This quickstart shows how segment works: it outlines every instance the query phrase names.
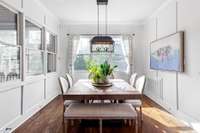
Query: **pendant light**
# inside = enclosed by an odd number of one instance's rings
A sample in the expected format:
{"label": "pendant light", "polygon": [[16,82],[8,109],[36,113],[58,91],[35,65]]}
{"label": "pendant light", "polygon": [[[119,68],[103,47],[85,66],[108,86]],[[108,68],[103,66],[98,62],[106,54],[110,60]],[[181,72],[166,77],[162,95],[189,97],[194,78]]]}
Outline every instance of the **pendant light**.
{"label": "pendant light", "polygon": [[[108,0],[97,0],[97,15],[98,19],[97,28],[97,36],[93,37],[91,40],[91,52],[102,52],[109,53],[114,52],[114,42],[112,38],[112,37],[107,35],[108,28],[107,15],[108,17],[107,12]],[[106,6],[105,11],[106,9],[105,14],[105,35],[100,35],[99,32],[100,23],[99,16],[99,6]]]}

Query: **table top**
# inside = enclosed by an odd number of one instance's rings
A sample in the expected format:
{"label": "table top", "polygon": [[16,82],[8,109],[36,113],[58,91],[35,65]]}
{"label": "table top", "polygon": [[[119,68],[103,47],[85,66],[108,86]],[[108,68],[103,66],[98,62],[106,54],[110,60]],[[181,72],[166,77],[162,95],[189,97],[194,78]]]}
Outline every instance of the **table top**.
{"label": "table top", "polygon": [[141,99],[141,93],[134,88],[125,81],[121,79],[111,79],[110,81],[112,84],[112,86],[108,87],[101,88],[99,87],[95,87],[93,86],[91,81],[87,79],[82,79],[78,81],[63,95],[63,96],[65,100],[92,100],[90,99],[96,100],[111,99],[116,100],[135,99]]}

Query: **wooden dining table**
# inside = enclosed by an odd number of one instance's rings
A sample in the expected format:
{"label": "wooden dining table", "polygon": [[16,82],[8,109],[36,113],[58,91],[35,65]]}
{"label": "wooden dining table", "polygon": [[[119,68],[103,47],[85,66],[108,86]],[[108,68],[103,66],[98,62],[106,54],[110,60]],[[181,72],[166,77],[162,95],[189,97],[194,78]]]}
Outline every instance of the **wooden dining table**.
{"label": "wooden dining table", "polygon": [[91,80],[87,79],[82,79],[80,80],[79,80],[65,93],[63,95],[64,100],[125,100],[138,99],[142,99],[142,94],[133,87],[127,82],[121,79],[113,79],[109,80],[112,84],[112,86],[108,87],[97,87],[93,86]]}

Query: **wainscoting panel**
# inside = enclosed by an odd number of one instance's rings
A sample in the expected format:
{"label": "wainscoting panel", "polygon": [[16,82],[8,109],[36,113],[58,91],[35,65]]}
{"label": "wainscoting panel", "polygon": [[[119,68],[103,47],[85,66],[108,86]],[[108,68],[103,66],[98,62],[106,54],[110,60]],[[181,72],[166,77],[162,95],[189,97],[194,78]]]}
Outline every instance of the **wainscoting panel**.
{"label": "wainscoting panel", "polygon": [[48,75],[46,81],[46,99],[49,99],[60,93],[60,88],[59,90],[60,85],[59,87],[58,76],[56,75]]}
{"label": "wainscoting panel", "polygon": [[157,98],[159,99],[163,99],[163,80],[161,79],[155,78],[151,78],[147,77],[146,80],[145,92],[148,94],[152,95]]}
{"label": "wainscoting panel", "polygon": [[175,111],[177,108],[177,88],[176,84],[177,86],[176,79],[176,73],[174,72],[165,72],[159,71],[158,73],[158,77],[162,79],[163,79],[163,97],[164,103],[168,106],[171,111],[172,107]]}
{"label": "wainscoting panel", "polygon": [[29,111],[35,106],[40,103],[44,100],[44,80],[42,80],[40,81],[26,85],[24,86],[23,93],[23,112],[25,113]]}
{"label": "wainscoting panel", "polygon": [[15,88],[2,92],[0,92],[0,128],[6,126],[5,124],[9,124],[8,123],[13,121],[20,116],[21,112],[21,88]]}

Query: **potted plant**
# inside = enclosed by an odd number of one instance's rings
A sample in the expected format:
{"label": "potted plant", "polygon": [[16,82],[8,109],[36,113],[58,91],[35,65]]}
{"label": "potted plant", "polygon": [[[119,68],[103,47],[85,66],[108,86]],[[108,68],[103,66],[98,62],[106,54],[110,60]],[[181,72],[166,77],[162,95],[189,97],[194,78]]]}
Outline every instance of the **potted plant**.
{"label": "potted plant", "polygon": [[93,83],[98,84],[108,84],[109,82],[109,76],[111,76],[112,75],[114,70],[117,66],[116,65],[112,67],[108,62],[109,61],[106,61],[102,64],[99,65],[94,62],[94,61],[91,60],[87,62],[87,69],[89,72],[89,77],[92,81]]}

